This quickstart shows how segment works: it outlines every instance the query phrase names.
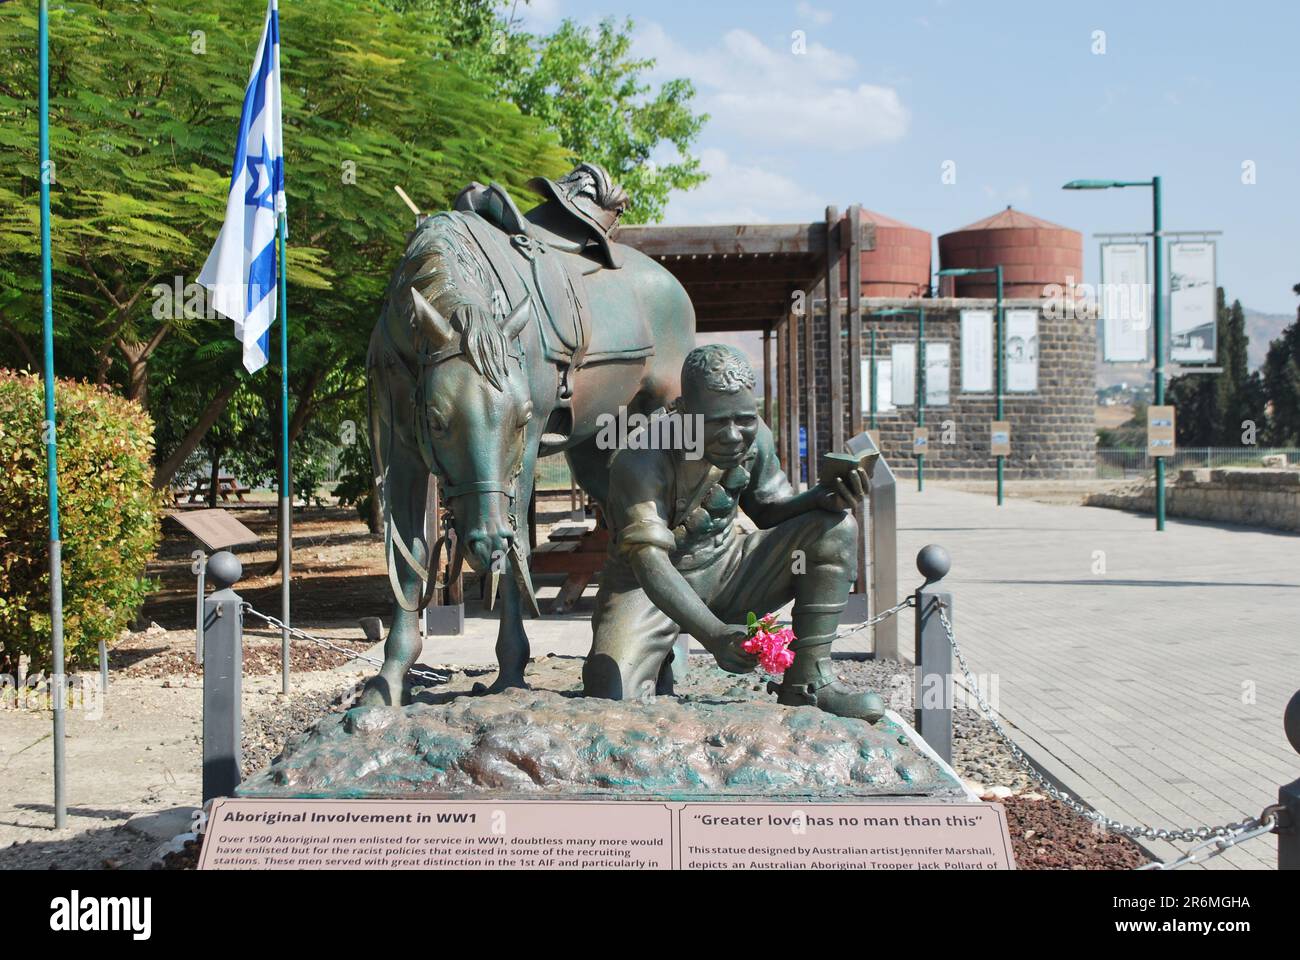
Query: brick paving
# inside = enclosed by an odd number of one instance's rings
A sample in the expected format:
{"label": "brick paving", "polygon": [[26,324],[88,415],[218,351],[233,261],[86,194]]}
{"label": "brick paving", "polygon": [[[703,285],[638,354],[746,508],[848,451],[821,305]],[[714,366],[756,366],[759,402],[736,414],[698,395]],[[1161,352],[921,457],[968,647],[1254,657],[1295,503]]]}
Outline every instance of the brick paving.
{"label": "brick paving", "polygon": [[[1156,534],[1152,518],[1110,510],[1008,498],[1000,509],[992,497],[930,485],[922,494],[900,482],[899,515],[900,589],[909,590],[916,582],[914,555],[925,543],[939,543],[951,552],[956,635],[975,674],[997,678],[997,706],[1024,750],[1094,807],[1124,822],[1181,827],[1235,822],[1275,801],[1278,786],[1300,776],[1300,760],[1282,734],[1282,710],[1300,684],[1297,614],[1300,610],[1300,535],[1171,519],[1164,534]],[[1275,868],[1276,841],[1266,836],[1249,841],[1208,862],[1211,868]],[[1163,859],[1177,855],[1178,847],[1151,841],[1147,847]],[[902,627],[910,648],[911,614]]]}

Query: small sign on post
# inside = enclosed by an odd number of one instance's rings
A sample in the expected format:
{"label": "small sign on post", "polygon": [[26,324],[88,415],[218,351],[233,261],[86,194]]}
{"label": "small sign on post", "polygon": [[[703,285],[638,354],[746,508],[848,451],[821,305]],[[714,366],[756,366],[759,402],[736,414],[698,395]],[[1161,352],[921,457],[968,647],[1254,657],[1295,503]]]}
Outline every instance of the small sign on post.
{"label": "small sign on post", "polygon": [[929,427],[915,427],[913,433],[913,455],[923,455],[928,452],[928,441]]}
{"label": "small sign on post", "polygon": [[[206,509],[172,514],[172,518],[211,551],[226,550],[233,546],[257,542],[261,538],[231,514],[223,509]],[[201,550],[195,550],[190,554],[194,562],[190,568],[197,578],[196,603],[196,660],[202,664],[204,659],[204,614],[206,567],[209,557]]]}
{"label": "small sign on post", "polygon": [[1171,457],[1175,451],[1175,408],[1171,406],[1152,406],[1147,407],[1147,425],[1148,455],[1152,457]]}
{"label": "small sign on post", "polygon": [[1011,425],[1009,421],[992,421],[990,427],[991,456],[1009,456],[1011,452]]}

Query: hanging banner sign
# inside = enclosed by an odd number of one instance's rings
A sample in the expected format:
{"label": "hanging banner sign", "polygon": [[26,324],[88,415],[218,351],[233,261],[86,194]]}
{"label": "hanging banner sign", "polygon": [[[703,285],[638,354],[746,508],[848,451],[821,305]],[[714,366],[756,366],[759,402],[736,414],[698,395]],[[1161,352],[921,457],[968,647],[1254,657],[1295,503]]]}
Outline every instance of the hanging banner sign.
{"label": "hanging banner sign", "polygon": [[1005,311],[1006,333],[1006,391],[1011,392],[1035,392],[1038,388],[1038,311],[1033,309]]}
{"label": "hanging banner sign", "polygon": [[891,349],[892,403],[896,406],[914,406],[916,395],[916,345],[912,343],[894,344]]}
{"label": "hanging banner sign", "polygon": [[951,357],[950,344],[946,342],[935,342],[927,341],[925,349],[926,372],[925,377],[925,402],[927,406],[947,406],[950,401],[950,375]]}
{"label": "hanging banner sign", "polygon": [[870,360],[863,360],[862,365],[862,400],[864,413],[870,412],[870,392],[874,383],[876,398],[876,415],[895,412],[895,407],[892,400],[892,360],[877,358],[875,376],[871,377]]}
{"label": "hanging banner sign", "polygon": [[992,392],[994,388],[994,312],[987,310],[963,310],[960,314],[960,339],[961,391],[966,392]]}
{"label": "hanging banner sign", "polygon": [[1175,408],[1171,406],[1152,406],[1147,407],[1148,423],[1148,455],[1152,457],[1165,457],[1173,455],[1175,451]]}
{"label": "hanging banner sign", "polygon": [[1102,319],[1103,357],[1104,362],[1145,362],[1149,359],[1148,344],[1150,321],[1149,307],[1151,292],[1148,282],[1147,247],[1146,243],[1103,243],[1101,247],[1101,261],[1102,281],[1099,293],[1099,307]]}
{"label": "hanging banner sign", "polygon": [[1217,354],[1215,246],[1213,241],[1180,242],[1169,243],[1170,360],[1178,363],[1214,364]]}

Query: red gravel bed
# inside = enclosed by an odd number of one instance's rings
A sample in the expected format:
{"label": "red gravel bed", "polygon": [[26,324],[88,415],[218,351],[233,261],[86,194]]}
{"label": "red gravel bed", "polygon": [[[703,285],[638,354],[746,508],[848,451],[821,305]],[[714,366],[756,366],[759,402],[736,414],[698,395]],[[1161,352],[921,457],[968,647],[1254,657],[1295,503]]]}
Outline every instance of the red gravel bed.
{"label": "red gravel bed", "polygon": [[1028,870],[1130,870],[1150,862],[1150,858],[1132,841],[1120,835],[1096,830],[1089,821],[1058,801],[1050,798],[1037,800],[1014,796],[999,801],[1005,808],[1017,868]]}

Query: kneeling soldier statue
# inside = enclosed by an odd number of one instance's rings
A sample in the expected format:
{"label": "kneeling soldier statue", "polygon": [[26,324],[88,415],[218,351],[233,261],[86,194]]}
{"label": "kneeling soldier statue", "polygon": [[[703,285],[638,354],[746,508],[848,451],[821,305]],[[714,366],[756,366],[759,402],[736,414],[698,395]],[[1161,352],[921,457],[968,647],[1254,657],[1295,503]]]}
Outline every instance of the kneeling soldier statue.
{"label": "kneeling soldier statue", "polygon": [[[670,654],[680,631],[691,633],[729,673],[748,673],[757,666],[757,656],[743,651],[749,611],[761,617],[793,600],[794,659],[776,690],[780,704],[816,706],[839,716],[877,721],[885,711],[878,694],[851,691],[835,678],[830,649],[856,573],[857,525],[850,509],[865,496],[868,481],[863,468],[797,495],[779,466],[770,429],[757,414],[754,372],[745,358],[732,348],[710,344],[690,351],[683,366],[682,395],[673,412],[703,425],[702,443],[698,449],[619,449],[612,457],[606,515],[612,534],[610,555],[602,574],[593,622],[594,642],[582,673],[586,695],[615,699],[672,693]],[[735,529],[738,506],[759,529],[743,538]]]}

